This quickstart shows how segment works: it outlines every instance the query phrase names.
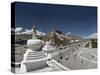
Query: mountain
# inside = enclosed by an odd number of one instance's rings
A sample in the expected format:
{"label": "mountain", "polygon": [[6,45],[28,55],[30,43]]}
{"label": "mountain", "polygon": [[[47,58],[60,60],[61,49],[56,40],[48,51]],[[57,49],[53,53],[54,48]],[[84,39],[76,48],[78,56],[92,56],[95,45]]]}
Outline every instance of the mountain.
{"label": "mountain", "polygon": [[69,34],[70,35],[65,35],[72,40],[81,40],[83,38],[77,35]]}

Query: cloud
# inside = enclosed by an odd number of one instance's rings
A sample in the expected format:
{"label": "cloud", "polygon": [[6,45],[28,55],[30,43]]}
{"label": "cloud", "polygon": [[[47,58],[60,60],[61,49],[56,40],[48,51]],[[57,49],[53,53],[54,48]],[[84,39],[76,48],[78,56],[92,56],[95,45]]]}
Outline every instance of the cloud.
{"label": "cloud", "polygon": [[[24,29],[21,27],[17,27],[15,30],[16,34],[32,34],[32,29]],[[38,30],[36,30],[37,35],[45,35],[47,34]]]}
{"label": "cloud", "polygon": [[26,29],[22,32],[20,33],[25,34],[32,34],[32,29],[28,30],[30,29]]}
{"label": "cloud", "polygon": [[66,35],[70,35],[71,33],[72,32],[67,32]]}
{"label": "cloud", "polygon": [[16,33],[19,33],[23,31],[23,28],[21,27],[17,27],[15,30]]}
{"label": "cloud", "polygon": [[97,33],[93,33],[88,36],[84,38],[97,38]]}
{"label": "cloud", "polygon": [[46,35],[46,33],[42,32],[41,32],[37,30],[37,32],[36,30],[37,35]]}

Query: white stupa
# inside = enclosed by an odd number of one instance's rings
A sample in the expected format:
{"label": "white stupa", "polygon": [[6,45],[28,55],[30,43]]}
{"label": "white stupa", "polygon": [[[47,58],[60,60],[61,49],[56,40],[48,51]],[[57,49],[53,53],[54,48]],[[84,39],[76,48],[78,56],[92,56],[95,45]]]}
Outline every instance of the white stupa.
{"label": "white stupa", "polygon": [[42,49],[44,52],[48,54],[51,53],[55,52],[57,49],[55,46],[53,46],[51,41],[49,41],[44,44],[46,44]]}
{"label": "white stupa", "polygon": [[23,71],[22,69],[22,72],[27,71],[32,71],[37,70],[43,67],[47,66],[46,61],[47,61],[47,57],[42,50],[42,48],[41,48],[43,44],[42,41],[43,40],[37,39],[36,33],[36,29],[37,28],[33,27],[32,39],[30,39],[27,41],[27,45],[28,49],[27,49],[25,54],[24,55],[23,60],[21,64],[21,67],[23,67],[23,64],[25,68],[26,66],[26,70]]}

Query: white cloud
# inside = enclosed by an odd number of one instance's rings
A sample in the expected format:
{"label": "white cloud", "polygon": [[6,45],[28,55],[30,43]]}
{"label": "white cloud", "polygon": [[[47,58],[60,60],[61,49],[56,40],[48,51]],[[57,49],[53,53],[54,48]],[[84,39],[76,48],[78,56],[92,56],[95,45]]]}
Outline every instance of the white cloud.
{"label": "white cloud", "polygon": [[97,33],[93,33],[88,36],[84,38],[97,38]]}
{"label": "white cloud", "polygon": [[15,30],[16,33],[19,33],[23,31],[23,28],[21,27],[17,27]]}
{"label": "white cloud", "polygon": [[[32,34],[32,29],[24,29],[21,27],[17,27],[15,30],[16,34]],[[37,30],[37,32],[36,30],[37,35],[46,35],[46,33],[42,32],[41,32]]]}
{"label": "white cloud", "polygon": [[71,33],[72,32],[67,32],[66,35],[70,35]]}
{"label": "white cloud", "polygon": [[45,35],[47,34],[39,31],[36,31],[37,35]]}
{"label": "white cloud", "polygon": [[20,33],[25,34],[32,34],[32,28],[31,30],[27,29],[26,29],[22,32]]}

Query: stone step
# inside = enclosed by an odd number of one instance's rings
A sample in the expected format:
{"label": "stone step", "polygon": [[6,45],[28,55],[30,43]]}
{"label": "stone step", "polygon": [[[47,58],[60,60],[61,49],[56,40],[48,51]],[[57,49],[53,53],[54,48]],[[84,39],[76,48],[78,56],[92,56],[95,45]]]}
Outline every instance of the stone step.
{"label": "stone step", "polygon": [[28,53],[28,55],[40,54],[45,54],[41,52],[42,53],[37,53],[39,52],[35,53]]}
{"label": "stone step", "polygon": [[29,52],[27,56],[26,60],[31,60],[44,58],[47,56],[42,52],[37,52],[33,51],[35,52]]}
{"label": "stone step", "polygon": [[46,56],[43,54],[36,54],[30,55],[30,54],[26,56],[34,56],[32,57],[37,56]]}
{"label": "stone step", "polygon": [[38,59],[45,58],[45,56],[41,56],[37,57],[27,57],[26,61],[27,60],[31,60]]}
{"label": "stone step", "polygon": [[44,53],[40,52],[42,53],[37,53],[39,52],[35,53],[28,53],[28,55],[44,55]]}
{"label": "stone step", "polygon": [[47,56],[45,54],[41,52],[42,53],[38,52],[40,53],[37,52],[35,53],[28,53],[27,57],[28,56],[34,56],[32,57],[37,56]]}
{"label": "stone step", "polygon": [[29,52],[29,54],[41,53],[43,53],[43,51],[31,51],[33,52]]}

